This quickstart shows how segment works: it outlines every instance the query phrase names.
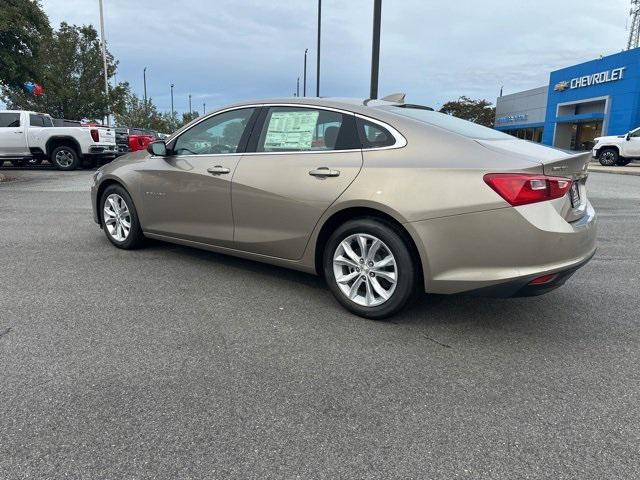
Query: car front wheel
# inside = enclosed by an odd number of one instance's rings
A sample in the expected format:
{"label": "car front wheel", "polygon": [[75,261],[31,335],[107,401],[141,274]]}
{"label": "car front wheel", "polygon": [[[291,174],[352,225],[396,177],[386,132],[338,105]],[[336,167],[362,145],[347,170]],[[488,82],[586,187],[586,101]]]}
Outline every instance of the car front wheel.
{"label": "car front wheel", "polygon": [[373,218],[364,218],[350,221],[338,227],[328,240],[324,253],[323,262],[324,277],[330,289],[338,301],[351,312],[363,317],[377,320],[386,318],[400,311],[413,299],[416,292],[416,272],[409,248],[399,232],[392,226]]}
{"label": "car front wheel", "polygon": [[131,198],[125,189],[118,185],[112,185],[107,187],[102,195],[100,204],[101,220],[103,228],[108,239],[112,244],[119,248],[126,249],[135,249],[142,245],[144,238],[135,207]]}
{"label": "car front wheel", "polygon": [[615,166],[619,159],[619,154],[615,149],[607,148],[608,149],[603,149],[600,153],[598,158],[601,165],[606,166]]}

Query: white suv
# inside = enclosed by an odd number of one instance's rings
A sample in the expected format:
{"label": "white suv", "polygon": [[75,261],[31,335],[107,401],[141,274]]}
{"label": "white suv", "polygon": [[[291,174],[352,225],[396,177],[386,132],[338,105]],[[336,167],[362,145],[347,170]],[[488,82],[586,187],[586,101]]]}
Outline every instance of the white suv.
{"label": "white suv", "polygon": [[598,159],[601,165],[606,166],[625,166],[633,160],[640,158],[640,128],[637,128],[624,135],[598,137],[594,139],[595,143],[592,154],[594,158]]}

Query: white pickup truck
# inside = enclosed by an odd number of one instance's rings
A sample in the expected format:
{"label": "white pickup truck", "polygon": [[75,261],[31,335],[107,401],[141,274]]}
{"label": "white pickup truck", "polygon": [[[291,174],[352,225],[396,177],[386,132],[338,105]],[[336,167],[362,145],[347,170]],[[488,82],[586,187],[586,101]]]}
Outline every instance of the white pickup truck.
{"label": "white pickup truck", "polygon": [[624,135],[598,137],[594,139],[595,143],[592,153],[593,157],[598,159],[601,165],[606,166],[625,166],[635,159],[640,159],[640,128],[637,128]]}
{"label": "white pickup truck", "polygon": [[98,159],[113,159],[117,152],[114,129],[103,127],[55,127],[52,119],[49,115],[26,111],[0,111],[0,166],[6,161],[10,161],[16,166],[27,165],[37,165],[46,159],[60,170],[73,170],[84,164],[95,165]]}

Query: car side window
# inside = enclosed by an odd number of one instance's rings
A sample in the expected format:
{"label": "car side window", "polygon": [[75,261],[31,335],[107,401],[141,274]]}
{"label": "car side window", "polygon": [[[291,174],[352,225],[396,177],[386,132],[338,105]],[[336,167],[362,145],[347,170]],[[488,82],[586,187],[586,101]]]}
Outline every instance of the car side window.
{"label": "car side window", "polygon": [[42,115],[30,114],[29,117],[30,122],[30,126],[39,127],[44,127],[46,126],[45,121],[45,117]]}
{"label": "car side window", "polygon": [[357,118],[358,130],[362,144],[362,148],[366,149],[375,148],[381,148],[391,146],[395,144],[395,139],[391,133],[385,128],[377,124],[361,118]]}
{"label": "car side window", "polygon": [[0,113],[0,128],[9,128],[20,127],[20,113]]}
{"label": "car side window", "polygon": [[360,149],[353,115],[328,110],[295,106],[297,107],[270,107],[267,112],[257,146],[256,152],[304,152]]}
{"label": "car side window", "polygon": [[246,108],[226,112],[210,117],[195,125],[180,135],[175,142],[173,150],[176,155],[204,155],[238,153],[238,149],[242,136],[256,108]]}
{"label": "car side window", "polygon": [[635,131],[630,132],[630,137],[635,138],[636,138],[640,137],[640,129],[633,130]]}

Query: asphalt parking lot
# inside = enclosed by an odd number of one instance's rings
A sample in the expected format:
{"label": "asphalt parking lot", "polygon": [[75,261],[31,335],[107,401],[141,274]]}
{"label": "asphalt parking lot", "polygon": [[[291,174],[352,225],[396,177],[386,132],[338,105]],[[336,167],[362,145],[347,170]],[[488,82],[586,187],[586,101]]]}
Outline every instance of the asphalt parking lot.
{"label": "asphalt parking lot", "polygon": [[390,323],[372,322],[350,315],[337,304],[317,277],[178,246],[153,242],[143,250],[128,252],[113,248],[92,220],[88,189],[90,172],[24,171],[3,171],[17,180],[0,185],[0,478],[73,479],[158,478],[478,478],[629,479],[640,477],[640,177],[593,173],[589,181],[590,197],[599,214],[599,249],[593,260],[560,289],[543,297],[500,300],[457,296],[424,300]]}

